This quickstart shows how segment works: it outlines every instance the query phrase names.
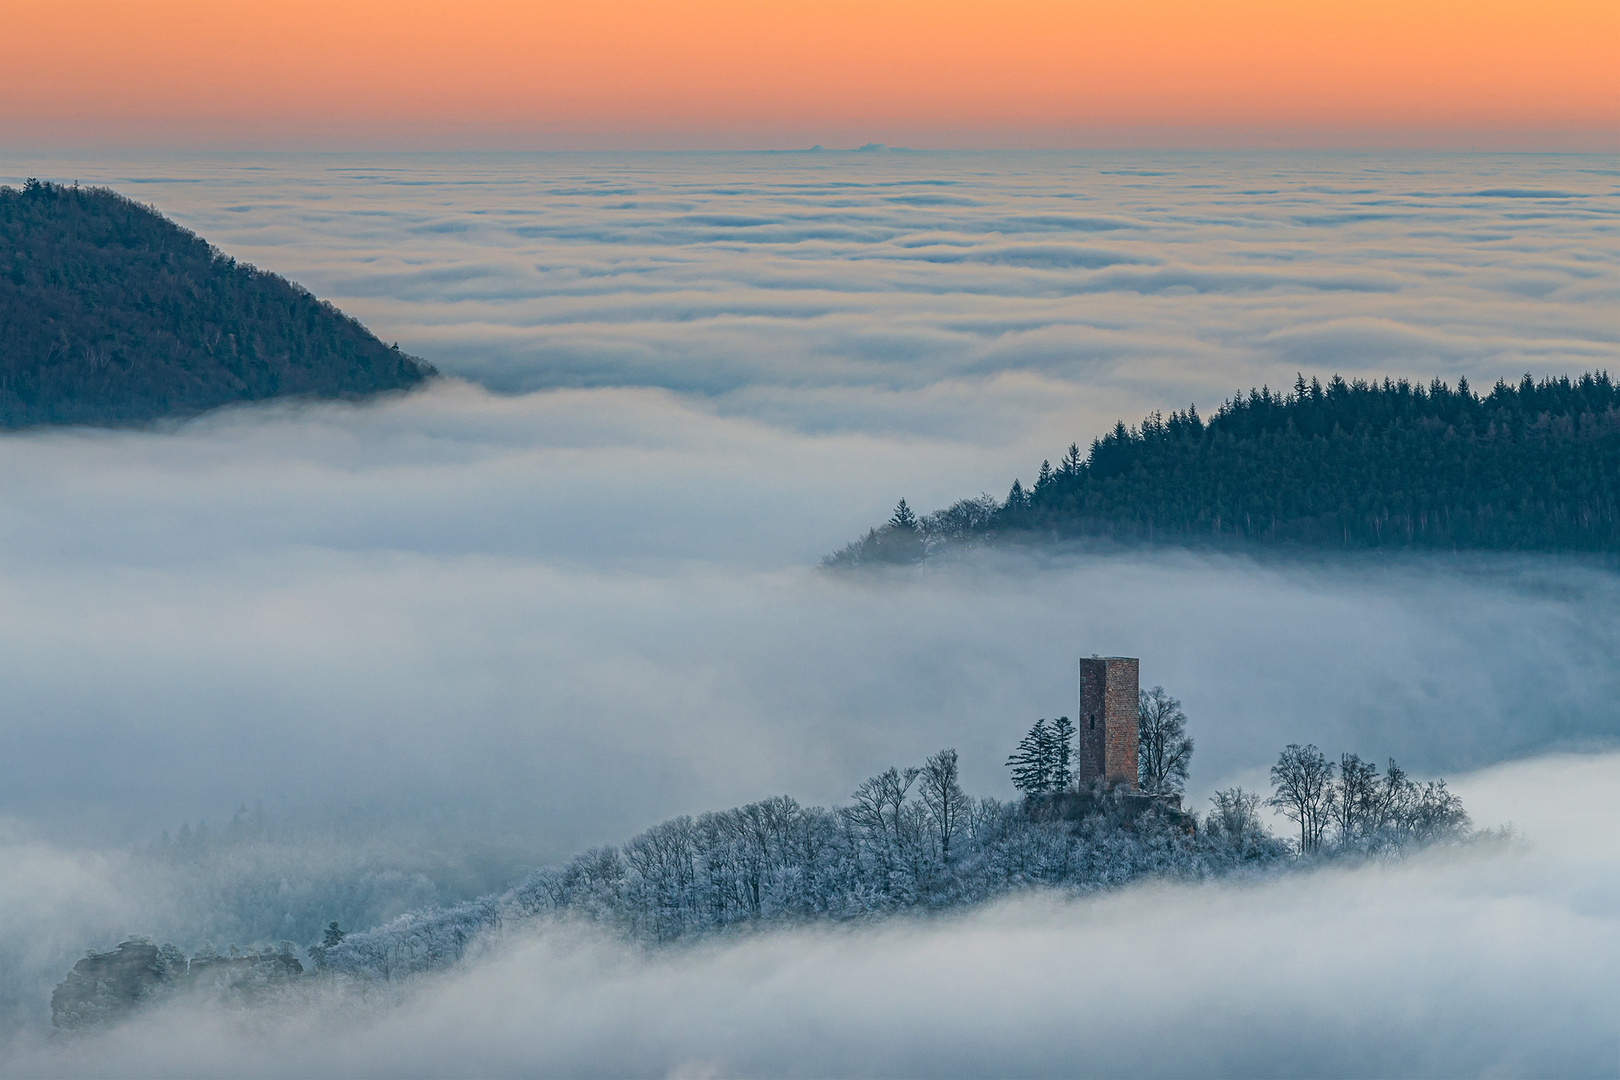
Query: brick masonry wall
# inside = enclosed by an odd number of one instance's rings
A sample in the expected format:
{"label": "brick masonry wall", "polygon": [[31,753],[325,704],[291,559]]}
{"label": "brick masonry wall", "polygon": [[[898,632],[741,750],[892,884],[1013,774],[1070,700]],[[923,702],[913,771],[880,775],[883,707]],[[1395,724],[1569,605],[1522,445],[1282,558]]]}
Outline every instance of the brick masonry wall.
{"label": "brick masonry wall", "polygon": [[1078,775],[1082,787],[1100,780],[1106,788],[1122,784],[1134,789],[1138,779],[1139,661],[1136,657],[1084,658],[1080,662],[1081,680]]}

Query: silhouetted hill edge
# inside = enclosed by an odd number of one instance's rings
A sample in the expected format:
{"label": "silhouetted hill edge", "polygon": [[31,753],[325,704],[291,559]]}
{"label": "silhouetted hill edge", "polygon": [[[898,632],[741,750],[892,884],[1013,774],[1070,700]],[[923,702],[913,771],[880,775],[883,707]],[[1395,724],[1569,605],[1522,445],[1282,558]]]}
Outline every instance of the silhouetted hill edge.
{"label": "silhouetted hill edge", "polygon": [[1206,422],[1193,406],[1184,412],[1152,413],[1134,428],[1119,423],[1084,454],[1073,444],[1056,468],[1043,461],[1033,486],[1015,480],[1005,501],[984,494],[920,518],[902,501],[891,520],[823,560],[835,567],[919,562],[960,546],[996,543],[1221,546],[1303,550],[1403,549],[1620,553],[1620,386],[1604,371],[1579,376],[1500,382],[1481,397],[1462,379],[1454,389],[1444,382],[1303,380],[1285,394],[1264,388],[1233,396]]}
{"label": "silhouetted hill edge", "polygon": [[431,365],[377,339],[359,322],[280,276],[237,261],[159,213],[112,191],[29,180],[21,189],[0,185],[0,428],[50,424],[139,425],[163,418],[189,416],[223,405],[280,398],[359,399],[382,392],[410,389],[437,373]]}

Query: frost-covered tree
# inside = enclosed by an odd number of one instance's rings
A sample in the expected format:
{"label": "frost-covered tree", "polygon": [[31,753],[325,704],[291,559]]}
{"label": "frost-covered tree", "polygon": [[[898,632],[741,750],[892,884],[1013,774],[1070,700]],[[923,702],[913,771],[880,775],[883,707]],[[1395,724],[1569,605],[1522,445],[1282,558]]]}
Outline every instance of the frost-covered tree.
{"label": "frost-covered tree", "polygon": [[1259,817],[1260,796],[1239,787],[1233,787],[1215,793],[1211,798],[1212,808],[1205,821],[1206,831],[1235,840],[1241,840],[1263,835],[1264,827]]}
{"label": "frost-covered tree", "polygon": [[907,795],[921,770],[913,766],[903,770],[892,767],[866,781],[854,792],[855,805],[850,810],[851,820],[874,849],[888,869],[893,870],[903,866],[911,853],[913,834],[913,816],[907,812]]}
{"label": "frost-covered tree", "polygon": [[941,862],[949,866],[952,859],[952,842],[963,834],[965,830],[969,799],[960,786],[958,775],[958,757],[956,749],[945,749],[927,759],[920,774],[919,793],[927,812],[933,838],[938,846]]}
{"label": "frost-covered tree", "polygon": [[[1080,895],[1149,877],[1198,880],[1289,866],[1290,846],[1269,834],[1258,813],[1260,796],[1235,788],[1216,793],[1201,829],[1188,829],[1186,817],[1156,804],[1081,791],[1066,799],[972,799],[961,791],[957,753],[946,748],[917,768],[890,767],[858,786],[851,804],[837,808],[806,807],[785,796],[654,825],[619,847],[592,848],[561,865],[540,869],[510,891],[450,905],[422,905],[371,930],[344,933],[329,922],[322,942],[309,948],[321,977],[390,980],[459,963],[490,936],[527,920],[552,917],[586,921],[648,946],[755,925],[867,919],[910,910],[939,910],[986,901],[1035,886]],[[1357,826],[1370,850],[1392,855],[1418,844],[1448,842],[1467,835],[1467,814],[1442,781],[1415,784],[1393,762],[1368,795],[1368,816]],[[1291,745],[1277,761],[1272,802],[1302,824],[1300,850],[1328,858],[1339,850],[1321,842],[1333,822],[1335,768],[1314,746]],[[1042,720],[1022,745],[1042,769],[1040,784],[1051,784],[1055,723]],[[244,961],[287,968],[285,946],[279,951],[250,947]],[[332,914],[346,910],[327,897]]]}

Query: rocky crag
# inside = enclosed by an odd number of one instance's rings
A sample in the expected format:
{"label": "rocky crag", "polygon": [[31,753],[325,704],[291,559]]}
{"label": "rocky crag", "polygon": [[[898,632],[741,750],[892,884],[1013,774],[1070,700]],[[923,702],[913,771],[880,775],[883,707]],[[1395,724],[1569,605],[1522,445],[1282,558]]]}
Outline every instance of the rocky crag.
{"label": "rocky crag", "polygon": [[189,960],[174,944],[155,945],[149,938],[137,937],[122,942],[109,952],[89,952],[52,993],[52,1021],[58,1029],[71,1030],[118,1020],[147,1005],[183,991],[205,990],[213,993],[246,996],[287,983],[304,975],[303,965],[293,954],[292,944],[224,956],[206,948]]}

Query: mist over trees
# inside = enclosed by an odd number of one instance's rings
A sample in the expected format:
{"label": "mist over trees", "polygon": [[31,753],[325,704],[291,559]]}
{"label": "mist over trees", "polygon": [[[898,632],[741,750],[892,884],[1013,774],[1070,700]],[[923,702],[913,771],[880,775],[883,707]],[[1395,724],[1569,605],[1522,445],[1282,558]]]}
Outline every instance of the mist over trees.
{"label": "mist over trees", "polygon": [[826,558],[828,566],[850,566],[915,562],[943,549],[988,542],[1051,542],[1098,538],[1121,542],[1290,544],[1342,549],[1389,548],[1615,552],[1620,549],[1620,388],[1605,371],[1579,376],[1499,382],[1483,397],[1462,380],[1453,388],[1445,382],[1298,380],[1285,394],[1264,388],[1226,400],[1207,422],[1194,407],[1165,416],[1155,411],[1134,428],[1120,422],[1084,453],[1073,443],[1055,468],[1043,461],[1032,487],[1015,480],[1005,501],[983,495],[918,518],[899,544],[893,520]]}
{"label": "mist over trees", "polygon": [[[959,785],[957,752],[945,748],[918,766],[888,768],[862,782],[842,808],[805,807],[783,795],[726,811],[670,819],[616,847],[593,848],[560,867],[541,869],[506,894],[405,915],[374,930],[334,936],[334,925],[311,953],[319,969],[388,980],[452,963],[493,930],[536,917],[581,918],[648,945],[774,923],[861,920],[907,911],[938,912],[1036,887],[1083,895],[1147,877],[1196,880],[1308,867],[1323,859],[1398,855],[1422,846],[1468,838],[1469,818],[1441,780],[1417,785],[1391,760],[1385,775],[1348,753],[1334,766],[1313,746],[1289,745],[1278,758],[1270,798],[1235,787],[1218,792],[1203,815],[1179,808],[1193,749],[1181,703],[1157,686],[1142,693],[1142,729],[1155,739],[1142,773],[1155,785],[1149,792],[1081,790],[1071,768],[1077,731],[1067,718],[1037,720],[1006,762],[1022,798],[1011,802],[969,796]],[[1260,814],[1265,805],[1302,824],[1298,843],[1273,837]]]}
{"label": "mist over trees", "polygon": [[807,807],[781,796],[726,811],[671,819],[616,847],[593,848],[560,867],[542,869],[505,894],[405,915],[373,930],[349,934],[311,950],[321,971],[389,981],[454,963],[490,935],[534,918],[582,919],[648,945],[775,924],[861,920],[905,912],[942,912],[1037,887],[1078,895],[1119,887],[1145,877],[1196,880],[1306,868],[1325,858],[1400,854],[1428,844],[1466,839],[1468,817],[1440,780],[1423,786],[1407,782],[1396,766],[1389,792],[1346,832],[1331,832],[1307,850],[1273,837],[1260,816],[1262,796],[1236,787],[1215,793],[1203,818],[1113,796],[1053,803],[1054,792],[1031,794],[1013,802],[966,796],[954,782],[955,753],[945,750],[920,767],[890,768],[860,784],[849,807]]}
{"label": "mist over trees", "polygon": [[[1469,817],[1441,780],[1418,785],[1391,760],[1384,774],[1351,753],[1332,763],[1315,746],[1288,745],[1273,768],[1270,798],[1235,787],[1215,793],[1205,814],[1182,810],[1177,795],[1193,750],[1180,703],[1157,687],[1143,693],[1144,727],[1163,734],[1150,767],[1162,794],[1079,789],[1070,768],[1076,731],[1066,719],[1037,721],[1007,761],[1023,794],[1012,802],[968,795],[960,785],[957,751],[945,748],[916,766],[887,768],[859,784],[843,808],[806,807],[786,796],[657,824],[621,845],[589,849],[561,866],[540,869],[513,888],[449,906],[422,906],[365,931],[328,920],[305,948],[314,974],[389,981],[445,967],[497,940],[500,932],[536,919],[582,920],[647,946],[779,924],[866,920],[907,912],[944,912],[1034,888],[1080,896],[1150,877],[1189,881],[1285,871],[1340,857],[1392,857],[1434,843],[1465,841],[1470,835]],[[219,954],[209,942],[187,963],[183,952],[136,937],[111,953],[89,954],[57,989],[57,1014],[67,1027],[122,1016],[152,992],[179,992],[195,985],[248,1002],[301,975],[288,942]],[[188,830],[186,841],[167,840],[154,848],[184,873],[186,854],[225,842]],[[1274,807],[1301,827],[1297,843],[1273,837],[1259,813],[1263,804]],[[260,825],[244,810],[225,831],[246,840]],[[129,986],[106,981],[126,967]],[[164,960],[161,971],[145,962],[146,953]]]}
{"label": "mist over trees", "polygon": [[108,189],[71,187],[31,180],[21,189],[0,185],[0,428],[45,424],[131,424],[197,413],[217,406],[279,397],[354,398],[416,385],[435,373],[430,365],[380,341],[355,320],[284,278],[233,259],[163,216]]}

